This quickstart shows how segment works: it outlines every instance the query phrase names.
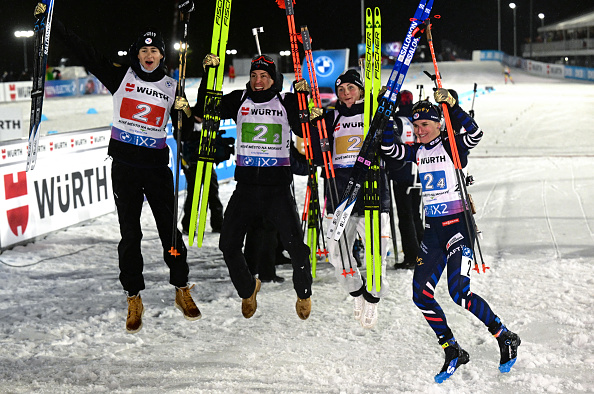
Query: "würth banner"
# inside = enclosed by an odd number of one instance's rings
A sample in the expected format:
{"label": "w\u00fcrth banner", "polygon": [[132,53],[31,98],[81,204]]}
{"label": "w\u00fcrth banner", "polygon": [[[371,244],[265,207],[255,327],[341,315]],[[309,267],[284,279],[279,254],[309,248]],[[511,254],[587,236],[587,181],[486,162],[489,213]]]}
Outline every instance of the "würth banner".
{"label": "w\u00fcrth banner", "polygon": [[107,156],[107,146],[109,139],[109,129],[99,129],[82,132],[68,133],[45,137],[40,140],[38,163],[35,170],[26,172],[27,142],[5,143],[0,149],[0,249],[5,249],[13,245],[23,243],[38,237],[114,211],[115,207],[110,179],[111,163]]}

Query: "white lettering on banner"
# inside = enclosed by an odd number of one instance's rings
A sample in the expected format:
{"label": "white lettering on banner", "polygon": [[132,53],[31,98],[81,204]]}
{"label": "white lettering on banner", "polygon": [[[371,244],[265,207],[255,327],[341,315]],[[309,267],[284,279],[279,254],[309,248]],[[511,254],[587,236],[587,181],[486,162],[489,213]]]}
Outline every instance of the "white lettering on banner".
{"label": "white lettering on banner", "polygon": [[74,84],[65,84],[61,85],[46,85],[45,88],[46,92],[46,96],[51,96],[66,95],[70,94],[74,95],[76,92],[76,85]]}

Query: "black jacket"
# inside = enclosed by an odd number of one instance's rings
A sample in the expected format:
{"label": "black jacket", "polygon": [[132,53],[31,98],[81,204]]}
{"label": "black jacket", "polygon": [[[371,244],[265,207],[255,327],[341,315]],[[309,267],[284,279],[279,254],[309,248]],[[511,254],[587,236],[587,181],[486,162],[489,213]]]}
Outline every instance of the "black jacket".
{"label": "black jacket", "polygon": [[[293,174],[291,166],[275,167],[264,167],[236,166],[235,173],[235,180],[239,183],[273,186],[274,185],[289,185],[293,179]],[[271,100],[280,93],[277,89],[273,88],[263,91],[253,91],[250,87],[248,82],[245,90],[236,90],[224,95],[221,100],[221,111],[220,115],[221,119],[232,119],[237,123],[237,115],[241,105],[245,99],[244,94],[256,103],[263,103]],[[282,102],[286,110],[289,123],[293,132],[298,136],[302,136],[299,115],[299,109],[296,95],[291,93],[286,93]],[[197,102],[193,109],[193,115],[203,117],[204,102],[206,95],[206,78],[202,78],[198,93]]]}
{"label": "black jacket", "polygon": [[[52,32],[71,49],[87,70],[99,79],[104,86],[113,94],[117,91],[129,67],[143,80],[149,82],[157,82],[167,75],[163,65],[151,73],[146,73],[141,70],[137,60],[132,62],[132,66],[124,66],[114,63],[98,52],[92,46],[85,42],[73,32],[65,27],[60,21],[54,18],[52,26]],[[154,167],[167,166],[169,162],[169,148],[155,149],[138,146],[110,139],[108,153],[113,159],[137,167]],[[187,130],[193,130],[193,119],[182,116],[182,129]],[[172,107],[170,113],[172,119],[177,120],[178,111]],[[173,127],[177,131],[177,121],[173,121]]]}

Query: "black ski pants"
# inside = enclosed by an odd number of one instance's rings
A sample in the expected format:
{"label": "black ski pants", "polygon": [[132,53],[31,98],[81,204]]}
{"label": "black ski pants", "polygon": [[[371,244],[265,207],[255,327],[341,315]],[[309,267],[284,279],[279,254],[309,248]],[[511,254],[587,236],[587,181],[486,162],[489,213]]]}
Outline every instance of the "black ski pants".
{"label": "black ski pants", "polygon": [[232,281],[238,293],[241,298],[250,298],[255,288],[255,280],[249,269],[242,251],[245,237],[250,223],[262,217],[270,221],[279,232],[283,245],[290,255],[293,268],[293,284],[298,297],[304,299],[310,297],[312,280],[309,258],[309,248],[303,241],[303,235],[295,203],[291,194],[289,185],[279,186],[262,186],[238,183],[225,211],[219,246],[223,254]]}
{"label": "black ski pants", "polygon": [[151,208],[156,224],[163,251],[163,257],[170,270],[170,284],[179,287],[185,287],[188,282],[189,268],[187,262],[187,251],[180,232],[176,228],[177,246],[178,256],[171,255],[169,251],[172,246],[173,216],[174,190],[172,171],[166,166],[155,168],[138,168],[114,160],[112,164],[112,179],[113,189],[119,220],[121,239],[118,248],[120,275],[120,281],[125,291],[130,295],[135,295],[145,288],[143,273],[143,259],[141,251],[141,241],[143,236],[140,221],[143,204],[145,197]]}

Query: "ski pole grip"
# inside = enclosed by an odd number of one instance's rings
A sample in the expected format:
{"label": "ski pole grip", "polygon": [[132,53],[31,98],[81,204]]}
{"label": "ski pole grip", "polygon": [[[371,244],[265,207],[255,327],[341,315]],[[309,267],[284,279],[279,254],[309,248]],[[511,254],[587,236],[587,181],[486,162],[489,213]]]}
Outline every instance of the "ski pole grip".
{"label": "ski pole grip", "polygon": [[286,14],[289,15],[294,15],[293,0],[285,0],[285,4]]}
{"label": "ski pole grip", "polygon": [[305,26],[301,26],[301,33],[303,42],[304,50],[306,51],[310,51],[311,49],[311,44],[310,37],[307,25],[303,25]]}

